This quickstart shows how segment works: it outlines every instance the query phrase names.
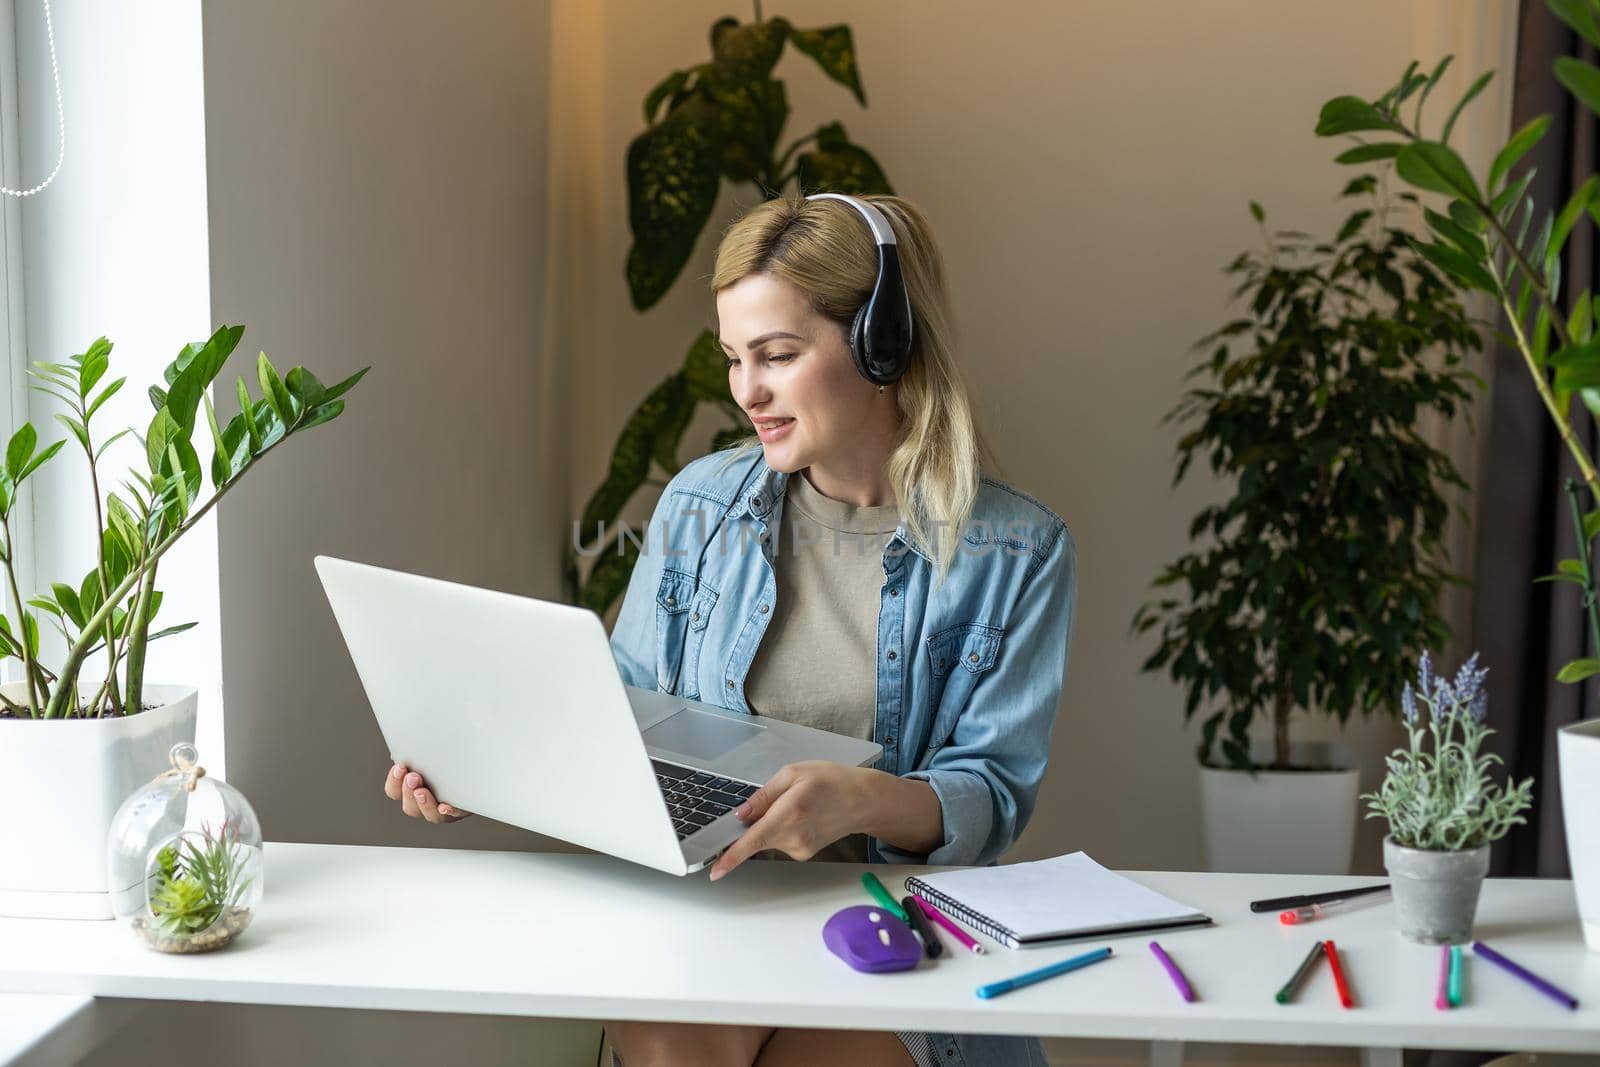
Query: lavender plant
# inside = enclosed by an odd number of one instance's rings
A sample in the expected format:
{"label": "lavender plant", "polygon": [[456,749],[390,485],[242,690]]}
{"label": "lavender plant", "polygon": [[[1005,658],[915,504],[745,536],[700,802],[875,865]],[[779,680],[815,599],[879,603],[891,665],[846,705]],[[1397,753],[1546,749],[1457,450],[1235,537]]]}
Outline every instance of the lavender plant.
{"label": "lavender plant", "polygon": [[1525,823],[1521,813],[1531,806],[1532,777],[1507,789],[1489,778],[1498,756],[1479,752],[1483,740],[1495,731],[1485,725],[1488,694],[1483,684],[1488,668],[1479,668],[1476,652],[1461,666],[1453,680],[1435,676],[1428,652],[1422,654],[1415,691],[1407,680],[1401,696],[1402,715],[1408,731],[1410,747],[1396,749],[1386,760],[1388,772],[1378,792],[1362,795],[1368,806],[1367,818],[1386,818],[1394,843],[1410,848],[1438,851],[1468,851],[1503,837],[1513,825]]}

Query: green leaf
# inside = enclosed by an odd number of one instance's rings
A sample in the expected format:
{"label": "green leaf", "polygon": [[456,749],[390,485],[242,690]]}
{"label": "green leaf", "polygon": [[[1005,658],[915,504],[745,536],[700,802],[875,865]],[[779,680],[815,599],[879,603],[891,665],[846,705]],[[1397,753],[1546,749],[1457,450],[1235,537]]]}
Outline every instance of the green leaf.
{"label": "green leaf", "polygon": [[59,422],[65,426],[86,452],[91,448],[90,441],[87,431],[83,424],[76,419],[58,412],[53,417]]}
{"label": "green leaf", "polygon": [[1558,258],[1562,247],[1576,221],[1586,210],[1600,185],[1600,176],[1590,175],[1574,193],[1555,220],[1544,251],[1546,275],[1551,274],[1556,268],[1553,264]]}
{"label": "green leaf", "polygon": [[297,432],[317,426],[330,421],[339,416],[345,408],[345,402],[341,400],[333,400],[319,405],[307,411],[301,421],[295,428]]}
{"label": "green leaf", "polygon": [[689,348],[682,365],[682,373],[687,385],[689,395],[696,402],[724,403],[732,399],[728,384],[728,374],[725,354],[711,330],[703,330]]}
{"label": "green leaf", "polygon": [[1492,213],[1504,223],[1509,223],[1510,219],[1506,212],[1508,207],[1514,210],[1516,204],[1520,203],[1527,189],[1537,172],[1536,168],[1530,167],[1523,171],[1517,179],[1496,195],[1490,205]]}
{"label": "green leaf", "polygon": [[1465,255],[1475,263],[1481,264],[1486,259],[1486,250],[1482,240],[1462,227],[1452,219],[1430,209],[1424,209],[1424,217],[1429,226],[1442,237],[1450,241]]}
{"label": "green leaf", "polygon": [[1558,681],[1565,683],[1575,683],[1590,677],[1600,672],[1600,659],[1592,658],[1585,658],[1572,661],[1564,665],[1558,672],[1556,677]]}
{"label": "green leaf", "polygon": [[763,80],[712,92],[717,107],[718,137],[721,146],[720,165],[722,176],[734,182],[754,181],[766,174],[773,158],[773,152],[789,113],[784,83],[774,80]]}
{"label": "green leaf", "polygon": [[81,630],[84,625],[86,619],[76,592],[71,586],[64,583],[55,582],[50,585],[56,602],[61,608],[64,614]]}
{"label": "green leaf", "polygon": [[172,443],[182,438],[181,429],[171,414],[170,410],[164,407],[156,413],[146,433],[147,460],[152,473],[162,473],[164,460]]}
{"label": "green leaf", "polygon": [[98,462],[108,449],[118,440],[132,432],[132,428],[125,428],[112,435],[100,444],[95,450],[94,459]]}
{"label": "green leaf", "polygon": [[1253,200],[1249,202],[1249,208],[1252,218],[1258,223],[1263,223],[1265,216],[1264,210],[1262,206],[1259,202]]}
{"label": "green leaf", "polygon": [[638,135],[628,148],[626,166],[629,201],[629,218],[633,241],[627,261],[627,277],[634,306],[641,311],[653,306],[669,289],[692,254],[696,242],[714,206],[718,192],[721,158],[719,111],[706,93],[696,93],[668,113],[662,122]]}
{"label": "green leaf", "polygon": [[1419,188],[1458,197],[1475,203],[1480,199],[1476,184],[1466,166],[1457,153],[1443,143],[1420,141],[1405,145],[1396,159],[1396,171],[1402,179]]}
{"label": "green leaf", "polygon": [[732,17],[726,17],[713,24],[711,32],[713,60],[706,77],[710,88],[718,90],[730,89],[768,78],[780,55],[790,29],[789,23],[780,16],[754,23],[740,24]]}
{"label": "green leaf", "polygon": [[1426,244],[1407,238],[1413,248],[1430,262],[1458,281],[1495,295],[1497,291],[1493,278],[1484,268],[1453,247],[1437,243]]}
{"label": "green leaf", "polygon": [[807,195],[817,192],[835,192],[857,196],[892,194],[893,190],[877,161],[867,150],[850,142],[842,125],[836,122],[820,127],[816,134],[816,150],[798,155],[796,167],[802,192]]}
{"label": "green leaf", "polygon": [[33,458],[22,470],[20,474],[15,480],[18,485],[25,480],[44,463],[53,457],[65,444],[65,440],[55,442]]}
{"label": "green leaf", "polygon": [[689,77],[689,70],[677,70],[667,76],[652,89],[643,102],[644,120],[647,126],[656,122],[656,114],[663,99],[677,96],[683,89]]}
{"label": "green leaf", "polygon": [[91,419],[104,404],[108,400],[118,392],[127,380],[126,376],[115,380],[106,386],[90,404],[85,412]]}
{"label": "green leaf", "polygon": [[580,520],[579,546],[586,549],[605,536],[605,529],[617,520],[622,508],[643,483],[648,474],[657,433],[675,406],[685,386],[682,374],[673,374],[656,387],[637,407],[623,428],[614,447],[606,479],[587,502]]}
{"label": "green leaf", "polygon": [[1335,162],[1347,165],[1392,159],[1397,155],[1402,146],[1400,142],[1361,144],[1342,153],[1336,157]]}
{"label": "green leaf", "polygon": [[1600,27],[1597,27],[1594,10],[1589,0],[1546,0],[1550,10],[1571,27],[1585,40],[1600,48]]}
{"label": "green leaf", "polygon": [[319,404],[325,404],[342,396],[357,384],[368,372],[371,368],[367,366],[332,386],[325,388],[322,393]]}
{"label": "green leaf", "polygon": [[656,431],[652,449],[653,459],[663,469],[674,474],[680,469],[677,454],[681,439],[692,419],[697,407],[696,402],[689,394],[684,374],[680,373],[674,376],[677,383],[667,400],[667,405]]}
{"label": "green leaf", "polygon": [[1314,132],[1319,136],[1330,136],[1372,130],[1396,131],[1393,122],[1370,103],[1353,96],[1341,96],[1328,101],[1321,110]]}
{"label": "green leaf", "polygon": [[1600,532],[1600,509],[1596,509],[1583,514],[1583,532],[1585,541],[1593,540]]}
{"label": "green leaf", "polygon": [[1492,193],[1499,185],[1502,178],[1508,175],[1517,162],[1541,140],[1547,131],[1551,122],[1551,115],[1540,115],[1526,124],[1510,138],[1495,158],[1490,170],[1486,188]]}
{"label": "green leaf", "polygon": [[1440,81],[1443,75],[1450,65],[1454,57],[1446,54],[1438,63],[1427,79],[1426,84],[1417,102],[1415,125],[1420,127],[1420,123],[1422,111],[1428,97]]}
{"label": "green leaf", "polygon": [[223,433],[217,422],[214,407],[208,394],[202,396],[213,443],[213,455],[211,467],[212,484],[214,488],[219,488],[229,479],[229,452],[226,446]]}
{"label": "green leaf", "polygon": [[259,433],[256,421],[252,415],[254,405],[243,378],[239,376],[236,380],[237,385],[236,393],[241,412],[246,426],[252,455],[258,454],[262,451],[263,443]]}
{"label": "green leaf", "polygon": [[798,51],[812,58],[828,77],[849,89],[863,107],[867,103],[857,67],[851,31],[845,24],[812,30],[792,29],[788,38]]}
{"label": "green leaf", "polygon": [[293,426],[297,412],[289,392],[265,353],[258,354],[257,375],[263,393],[263,397],[286,430]]}
{"label": "green leaf", "polygon": [[12,435],[6,451],[6,469],[13,483],[20,483],[21,473],[34,453],[37,442],[37,433],[32,424],[26,422]]}
{"label": "green leaf", "polygon": [[78,378],[78,391],[80,400],[84,399],[108,369],[109,363],[109,355],[112,349],[110,342],[102,336],[90,345],[88,350],[82,357]]}
{"label": "green leaf", "polygon": [[1487,71],[1475,80],[1450,114],[1441,132],[1440,143],[1447,143],[1456,121],[1466,105],[1482,92],[1493,77],[1493,71]]}
{"label": "green leaf", "polygon": [[633,538],[617,536],[599,555],[582,590],[581,604],[602,616],[625,590],[641,551]]}
{"label": "green leaf", "polygon": [[1554,70],[1557,80],[1565,87],[1586,107],[1592,112],[1600,113],[1600,69],[1585,61],[1571,56],[1562,56],[1555,61]]}
{"label": "green leaf", "polygon": [[326,389],[313,373],[303,367],[292,368],[285,378],[285,384],[291,396],[295,398],[302,410],[310,409],[324,402]]}

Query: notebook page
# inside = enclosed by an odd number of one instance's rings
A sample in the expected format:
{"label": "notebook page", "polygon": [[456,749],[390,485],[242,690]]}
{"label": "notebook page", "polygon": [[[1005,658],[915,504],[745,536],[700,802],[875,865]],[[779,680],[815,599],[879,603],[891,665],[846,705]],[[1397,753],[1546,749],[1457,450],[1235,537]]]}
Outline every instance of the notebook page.
{"label": "notebook page", "polygon": [[997,924],[1013,931],[1021,939],[1104,927],[1202,916],[1199,910],[1177,902],[1103,867],[1082,851],[1050,859],[998,867],[943,872],[922,876],[923,882]]}

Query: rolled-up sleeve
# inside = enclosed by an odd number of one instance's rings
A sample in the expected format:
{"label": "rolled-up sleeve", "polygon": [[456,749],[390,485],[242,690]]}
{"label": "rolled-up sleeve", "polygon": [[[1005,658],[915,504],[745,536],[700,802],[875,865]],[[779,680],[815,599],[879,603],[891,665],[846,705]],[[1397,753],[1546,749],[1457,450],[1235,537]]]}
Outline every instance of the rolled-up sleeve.
{"label": "rolled-up sleeve", "polygon": [[904,853],[877,840],[876,849],[886,862],[946,865],[983,865],[995,860],[1014,843],[1031,819],[1046,764],[1065,678],[1076,604],[1076,548],[1068,530],[1058,525],[1055,536],[1020,587],[1005,628],[999,659],[978,683],[958,719],[948,743],[934,751],[925,767],[903,776],[927,781],[941,803],[944,831],[943,844],[925,856]]}

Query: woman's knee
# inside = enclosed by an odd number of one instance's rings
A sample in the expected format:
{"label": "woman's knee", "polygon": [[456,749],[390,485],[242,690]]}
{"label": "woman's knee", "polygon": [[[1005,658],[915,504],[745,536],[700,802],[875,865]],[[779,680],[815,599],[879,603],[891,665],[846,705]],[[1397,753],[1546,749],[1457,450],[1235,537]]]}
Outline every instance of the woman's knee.
{"label": "woman's knee", "polygon": [[674,1067],[703,1064],[707,1067],[751,1067],[772,1030],[767,1028],[660,1022],[615,1022],[605,1024],[613,1048],[625,1067]]}

